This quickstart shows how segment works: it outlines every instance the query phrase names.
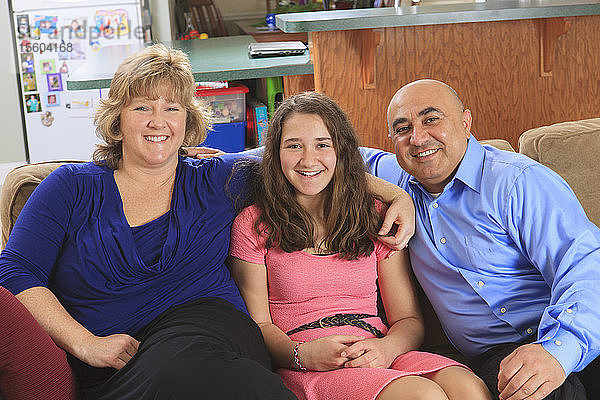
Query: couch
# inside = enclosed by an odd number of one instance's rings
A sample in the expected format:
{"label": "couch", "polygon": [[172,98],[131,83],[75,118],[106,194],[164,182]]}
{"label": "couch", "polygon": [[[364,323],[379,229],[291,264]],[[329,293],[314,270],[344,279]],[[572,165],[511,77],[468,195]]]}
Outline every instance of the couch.
{"label": "couch", "polygon": [[[600,151],[600,118],[561,123],[532,129],[525,132],[519,137],[519,151],[528,156],[551,168],[562,176],[571,186],[584,207],[588,216],[596,225],[600,226],[600,207],[594,207],[594,203],[600,199],[600,162],[597,155]],[[61,164],[74,161],[56,161],[24,165],[16,168],[8,174],[4,183],[0,200],[0,221],[2,228],[2,248],[4,248],[10,232],[22,207],[29,196],[42,179]],[[422,350],[443,354],[461,361],[464,359],[448,341],[432,308],[422,291],[418,288],[426,326],[426,335]],[[508,151],[515,151],[509,143],[501,138],[480,141]]]}

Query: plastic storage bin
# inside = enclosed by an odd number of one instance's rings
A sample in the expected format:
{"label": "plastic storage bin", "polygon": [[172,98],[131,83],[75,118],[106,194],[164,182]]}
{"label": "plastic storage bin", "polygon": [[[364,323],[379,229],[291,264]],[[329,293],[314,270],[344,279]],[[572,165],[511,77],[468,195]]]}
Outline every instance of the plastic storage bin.
{"label": "plastic storage bin", "polygon": [[202,146],[216,148],[226,152],[237,152],[245,150],[245,139],[246,121],[238,122],[218,124],[213,124],[211,131],[208,131],[206,140],[202,144]]}
{"label": "plastic storage bin", "polygon": [[196,96],[201,98],[209,104],[212,110],[212,123],[215,124],[229,123],[246,121],[246,112],[245,97],[249,90],[245,85],[233,83],[228,88],[210,89],[196,89]]}

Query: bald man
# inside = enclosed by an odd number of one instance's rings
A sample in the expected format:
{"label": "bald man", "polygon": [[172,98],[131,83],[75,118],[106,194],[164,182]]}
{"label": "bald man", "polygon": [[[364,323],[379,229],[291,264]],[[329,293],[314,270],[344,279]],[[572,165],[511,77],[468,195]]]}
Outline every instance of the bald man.
{"label": "bald man", "polygon": [[484,380],[496,398],[504,400],[578,399],[600,397],[598,361],[593,361],[600,352],[600,230],[589,220],[572,191],[562,178],[549,169],[523,155],[481,145],[471,134],[472,117],[452,88],[440,81],[422,80],[407,84],[392,97],[387,114],[389,134],[394,146],[396,155],[373,149],[362,149],[371,173],[403,187],[413,198],[417,212],[416,232],[409,245],[412,266],[416,276],[435,309],[449,339],[471,362],[472,367]]}

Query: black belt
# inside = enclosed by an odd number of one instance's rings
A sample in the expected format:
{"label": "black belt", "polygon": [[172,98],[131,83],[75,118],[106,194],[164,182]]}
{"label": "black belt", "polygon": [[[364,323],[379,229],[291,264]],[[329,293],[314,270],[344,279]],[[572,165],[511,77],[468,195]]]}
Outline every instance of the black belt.
{"label": "black belt", "polygon": [[342,326],[346,325],[358,327],[371,333],[378,338],[381,338],[385,336],[380,330],[368,323],[362,320],[363,318],[377,317],[376,315],[362,314],[336,314],[332,316],[327,316],[320,319],[300,326],[287,332],[287,335],[291,335],[298,332],[310,329],[325,328],[337,326]]}

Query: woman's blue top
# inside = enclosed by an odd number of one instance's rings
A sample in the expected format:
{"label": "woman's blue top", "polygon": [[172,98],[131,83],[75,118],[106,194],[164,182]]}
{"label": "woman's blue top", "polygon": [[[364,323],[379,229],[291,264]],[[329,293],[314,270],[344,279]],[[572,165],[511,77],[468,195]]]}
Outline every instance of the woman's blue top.
{"label": "woman's blue top", "polygon": [[52,172],[36,189],[21,212],[5,249],[0,256],[0,284],[15,294],[32,287],[43,286],[51,289],[71,316],[96,335],[120,333],[135,334],[161,313],[171,307],[204,297],[221,297],[245,312],[246,308],[237,288],[224,262],[228,254],[231,224],[235,214],[234,202],[244,185],[245,177],[237,173],[226,189],[226,183],[239,156],[227,155],[222,157],[203,160],[180,158],[177,168],[170,212],[140,227],[131,228],[126,220],[120,195],[111,169],[91,163],[65,165]]}

